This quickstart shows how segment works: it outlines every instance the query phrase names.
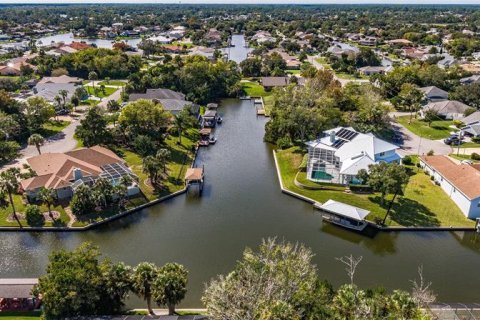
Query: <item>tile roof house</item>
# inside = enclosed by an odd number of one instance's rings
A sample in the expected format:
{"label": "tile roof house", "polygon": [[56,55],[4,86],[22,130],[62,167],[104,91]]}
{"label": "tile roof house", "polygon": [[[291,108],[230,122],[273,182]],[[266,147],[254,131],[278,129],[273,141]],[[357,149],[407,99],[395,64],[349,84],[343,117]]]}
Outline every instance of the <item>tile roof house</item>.
{"label": "tile roof house", "polygon": [[394,162],[400,162],[401,158],[396,152],[399,147],[376,137],[372,133],[364,134],[356,131],[352,128],[339,127],[325,131],[322,138],[305,143],[308,147],[307,175],[307,179],[314,181],[337,183],[343,184],[358,183],[356,176],[359,170],[363,169],[368,170],[369,166],[381,161],[389,163]]}
{"label": "tile roof house", "polygon": [[67,101],[73,96],[78,86],[74,83],[39,83],[33,88],[33,93],[37,96],[41,96],[51,103],[55,103],[55,97],[59,95],[60,90],[67,90],[67,95],[66,97]]}
{"label": "tile roof house", "polygon": [[480,171],[473,166],[466,164],[456,164],[451,159],[446,156],[440,155],[434,156],[424,156],[420,158],[420,164],[426,173],[433,177],[433,179],[457,205],[467,218],[474,219],[480,217]]}
{"label": "tile roof house", "polygon": [[0,75],[7,76],[18,76],[22,75],[22,65],[27,66],[28,66],[34,70],[36,69],[36,67],[28,63],[24,62],[19,62],[15,63],[9,63],[3,66],[0,66]]}
{"label": "tile roof house", "polygon": [[[59,200],[72,198],[75,188],[82,184],[91,184],[100,177],[106,178],[113,184],[118,183],[122,177],[127,175],[135,179],[137,178],[127,166],[125,161],[110,150],[100,146],[95,146],[90,148],[83,148],[64,153],[45,153],[27,159],[27,162],[37,175],[37,176],[21,181],[21,189],[26,193],[29,200],[36,199],[37,192],[43,187],[55,190]],[[134,194],[136,189],[133,188],[130,194]]]}
{"label": "tile roof house", "polygon": [[135,101],[141,99],[153,100],[160,103],[165,109],[169,111],[173,114],[177,114],[187,106],[191,106],[191,110],[193,114],[198,115],[199,111],[199,106],[185,99],[185,95],[182,93],[167,89],[158,88],[156,89],[147,89],[146,93],[134,93],[129,95],[129,101]]}
{"label": "tile roof house", "polygon": [[384,74],[388,71],[387,67],[381,66],[366,66],[358,69],[359,72],[367,76],[377,74]]}
{"label": "tile roof house", "polygon": [[289,78],[285,76],[280,76],[282,77],[262,77],[260,81],[262,86],[267,90],[269,90],[275,87],[284,87],[288,85],[289,83]]}
{"label": "tile roof house", "polygon": [[461,102],[453,100],[443,100],[445,101],[431,102],[421,108],[420,113],[423,118],[427,110],[435,110],[438,114],[441,117],[449,120],[462,119],[466,111],[471,108],[471,107]]}
{"label": "tile roof house", "polygon": [[63,76],[53,77],[45,77],[41,79],[38,83],[41,84],[51,83],[60,84],[65,84],[70,83],[81,84],[83,80],[83,79],[75,77],[71,77],[67,75],[61,75]]}
{"label": "tile roof house", "polygon": [[476,83],[480,83],[480,75],[473,75],[469,77],[467,77],[460,79],[460,83],[463,84],[469,84]]}
{"label": "tile roof house", "polygon": [[448,92],[445,91],[435,86],[429,86],[425,87],[419,88],[424,94],[425,95],[425,99],[432,102],[446,100],[448,99]]}

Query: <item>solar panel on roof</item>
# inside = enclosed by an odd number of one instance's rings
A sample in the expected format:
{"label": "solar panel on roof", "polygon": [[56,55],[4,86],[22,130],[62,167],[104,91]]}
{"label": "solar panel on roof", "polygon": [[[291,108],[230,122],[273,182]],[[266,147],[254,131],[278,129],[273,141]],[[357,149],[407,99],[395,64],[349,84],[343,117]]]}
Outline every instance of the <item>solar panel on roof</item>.
{"label": "solar panel on roof", "polygon": [[347,142],[346,140],[340,139],[336,141],[332,144],[332,147],[336,148],[340,148],[343,144]]}
{"label": "solar panel on roof", "polygon": [[342,128],[342,129],[337,132],[336,135],[337,136],[340,138],[347,140],[351,140],[358,135],[358,133],[354,131]]}

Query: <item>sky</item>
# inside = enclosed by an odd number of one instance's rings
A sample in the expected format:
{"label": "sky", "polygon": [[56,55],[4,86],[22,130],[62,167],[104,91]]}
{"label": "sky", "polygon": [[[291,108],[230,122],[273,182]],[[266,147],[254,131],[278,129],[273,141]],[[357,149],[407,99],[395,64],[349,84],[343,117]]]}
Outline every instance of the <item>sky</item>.
{"label": "sky", "polygon": [[228,4],[232,3],[259,4],[273,4],[277,3],[286,4],[362,4],[366,3],[383,4],[476,4],[480,5],[480,0],[264,0],[260,1],[256,0],[162,0],[158,1],[154,0],[102,0],[98,1],[92,0],[30,0],[0,0],[0,3],[18,4],[23,3],[39,3],[43,4],[50,3],[119,3],[195,3],[199,4],[206,3],[213,3]]}

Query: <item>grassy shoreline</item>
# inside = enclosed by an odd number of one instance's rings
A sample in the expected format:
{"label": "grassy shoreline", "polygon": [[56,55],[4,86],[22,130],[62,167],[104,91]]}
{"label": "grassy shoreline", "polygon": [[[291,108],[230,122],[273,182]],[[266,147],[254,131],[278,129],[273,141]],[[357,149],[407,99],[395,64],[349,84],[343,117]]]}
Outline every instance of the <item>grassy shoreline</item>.
{"label": "grassy shoreline", "polygon": [[[386,226],[402,227],[473,227],[475,223],[465,217],[452,200],[437,186],[432,183],[427,175],[416,167],[410,167],[411,175],[410,180],[404,191],[404,196],[399,196],[393,205],[391,212],[386,221]],[[288,190],[322,203],[330,199],[346,203],[369,210],[368,220],[373,221],[377,219],[383,219],[386,214],[391,195],[387,196],[384,205],[380,201],[380,195],[376,193],[366,194],[345,193],[339,190],[309,190],[298,187],[295,183],[295,177],[303,157],[303,154],[299,148],[294,147],[286,150],[277,151],[276,156],[284,188]]]}

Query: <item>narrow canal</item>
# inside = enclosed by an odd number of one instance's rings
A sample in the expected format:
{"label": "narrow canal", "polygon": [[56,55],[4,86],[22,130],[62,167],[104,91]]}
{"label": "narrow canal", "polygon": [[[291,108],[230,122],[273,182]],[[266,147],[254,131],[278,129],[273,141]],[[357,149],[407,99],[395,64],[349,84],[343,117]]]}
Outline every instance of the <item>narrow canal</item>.
{"label": "narrow canal", "polygon": [[[472,233],[428,232],[383,233],[370,238],[322,223],[320,217],[314,213],[311,206],[280,192],[271,148],[262,141],[266,119],[256,117],[251,101],[225,100],[219,108],[225,122],[215,131],[218,141],[214,146],[200,150],[196,165],[205,165],[206,185],[202,198],[183,195],[98,229],[83,233],[0,233],[0,277],[34,277],[43,275],[49,254],[52,250],[71,249],[88,240],[97,244],[105,255],[132,265],[142,261],[151,261],[159,265],[172,261],[184,264],[190,271],[188,293],[182,307],[199,307],[204,283],[219,273],[227,273],[233,268],[246,246],[255,247],[267,236],[294,242],[300,242],[312,248],[320,275],[337,285],[348,281],[342,266],[334,258],[351,254],[364,257],[356,276],[356,281],[361,287],[382,286],[390,289],[397,288],[410,289],[410,280],[416,277],[417,267],[423,264],[425,277],[431,282],[440,302],[479,302],[480,278],[476,276],[480,266],[480,236]],[[133,298],[129,302],[129,307],[143,307],[143,301]]]}

